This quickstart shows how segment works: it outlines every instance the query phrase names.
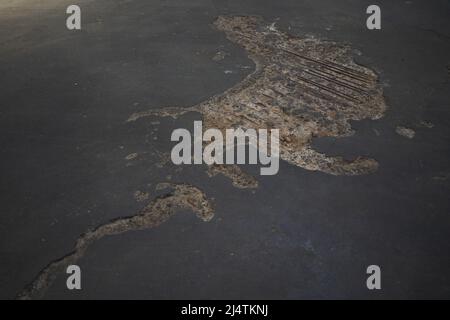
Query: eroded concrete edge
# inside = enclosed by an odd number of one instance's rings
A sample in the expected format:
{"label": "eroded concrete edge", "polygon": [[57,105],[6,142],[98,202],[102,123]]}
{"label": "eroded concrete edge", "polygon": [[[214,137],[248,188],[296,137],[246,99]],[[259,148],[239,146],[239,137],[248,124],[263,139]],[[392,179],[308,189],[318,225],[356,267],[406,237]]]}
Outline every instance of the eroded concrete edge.
{"label": "eroded concrete edge", "polygon": [[200,189],[191,185],[166,183],[160,189],[172,188],[171,192],[156,198],[147,205],[136,215],[113,220],[85,233],[78,238],[74,250],[67,255],[57,260],[52,262],[40,272],[34,280],[23,290],[18,294],[16,298],[22,300],[37,299],[42,298],[46,291],[60,272],[69,265],[74,264],[84,255],[87,249],[97,241],[107,236],[116,235],[131,231],[149,229],[158,226],[168,220],[173,214],[182,209],[189,209],[205,222],[211,220],[214,215],[214,209],[213,204]]}

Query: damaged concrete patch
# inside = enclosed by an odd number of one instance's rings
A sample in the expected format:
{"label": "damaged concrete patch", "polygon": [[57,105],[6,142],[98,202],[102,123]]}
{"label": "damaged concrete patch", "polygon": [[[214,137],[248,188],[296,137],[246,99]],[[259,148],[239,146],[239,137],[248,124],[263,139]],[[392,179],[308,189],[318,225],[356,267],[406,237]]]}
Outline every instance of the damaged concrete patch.
{"label": "damaged concrete patch", "polygon": [[216,61],[220,61],[224,59],[226,59],[224,58],[228,55],[226,53],[222,51],[218,51],[213,57],[212,60],[218,62]]}
{"label": "damaged concrete patch", "polygon": [[135,200],[139,202],[142,202],[148,199],[149,195],[147,192],[143,192],[139,190],[137,190],[133,195]]}
{"label": "damaged concrete patch", "polygon": [[399,126],[397,127],[396,128],[396,133],[400,135],[409,139],[410,139],[414,138],[415,134],[415,131],[412,129],[400,126]]}
{"label": "damaged concrete patch", "polygon": [[215,27],[224,32],[228,39],[243,47],[256,65],[256,70],[242,81],[230,89],[195,106],[185,108],[175,107],[164,108],[133,114],[127,121],[134,121],[142,117],[155,115],[176,117],[185,113],[193,111],[202,113],[204,129],[217,128],[224,132],[228,128],[279,129],[281,158],[294,165],[310,170],[316,170],[335,175],[350,175],[367,174],[377,169],[378,164],[374,159],[359,157],[351,161],[346,160],[341,157],[329,157],[311,148],[311,140],[316,137],[341,137],[353,134],[348,120],[377,119],[383,116],[386,106],[377,76],[372,70],[356,64],[352,59],[349,47],[312,38],[300,38],[289,35],[273,28],[258,17],[250,16],[220,16],[214,23]]}
{"label": "damaged concrete patch", "polygon": [[258,188],[258,181],[252,176],[242,171],[240,167],[236,165],[225,165],[214,165],[208,166],[208,175],[211,177],[218,175],[216,174],[221,174],[228,178],[232,181],[233,186],[237,188],[245,189],[250,188]]}
{"label": "damaged concrete patch", "polygon": [[155,227],[168,220],[173,214],[182,209],[188,209],[195,213],[198,217],[204,221],[208,221],[212,219],[214,215],[213,204],[201,190],[191,185],[183,184],[165,184],[165,188],[171,188],[172,192],[156,198],[147,205],[137,214],[133,216],[113,220],[85,233],[78,238],[73,252],[58,260],[51,263],[44,269],[39,274],[32,283],[28,286],[18,295],[17,299],[32,299],[41,298],[58,274],[69,265],[74,264],[83,256],[88,248],[97,241],[106,236],[116,235],[131,231],[148,229]]}

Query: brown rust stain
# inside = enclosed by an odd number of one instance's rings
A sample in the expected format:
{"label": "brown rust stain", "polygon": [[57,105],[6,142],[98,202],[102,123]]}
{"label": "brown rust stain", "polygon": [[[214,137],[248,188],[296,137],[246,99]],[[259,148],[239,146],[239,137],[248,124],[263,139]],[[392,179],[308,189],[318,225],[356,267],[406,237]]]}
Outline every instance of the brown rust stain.
{"label": "brown rust stain", "polygon": [[186,184],[175,184],[165,183],[164,189],[169,188],[173,190],[162,196],[156,198],[147,205],[137,214],[133,216],[113,220],[85,233],[78,238],[74,250],[66,256],[51,263],[39,273],[35,280],[20,293],[17,297],[19,299],[32,299],[41,298],[56,277],[58,273],[72,264],[75,264],[85,253],[88,248],[97,241],[107,236],[117,235],[125,232],[148,229],[158,226],[166,221],[179,210],[184,209],[188,209],[195,213],[198,217],[204,221],[208,221],[212,219],[214,215],[213,204],[199,188]]}
{"label": "brown rust stain", "polygon": [[386,107],[378,77],[372,70],[356,64],[352,59],[350,47],[327,41],[323,41],[313,38],[298,38],[277,30],[266,23],[260,17],[248,16],[220,16],[214,23],[215,27],[225,33],[228,39],[245,48],[249,56],[255,63],[256,69],[242,81],[230,89],[195,106],[183,108],[173,107],[151,110],[131,115],[128,121],[134,121],[140,118],[153,115],[177,117],[188,112],[200,112],[203,116],[204,129],[217,128],[223,131],[228,128],[280,129],[280,153],[282,159],[292,164],[309,170],[320,171],[335,175],[355,175],[369,173],[377,169],[378,164],[374,159],[362,157],[349,161],[339,157],[330,157],[316,151],[311,146],[312,139],[316,137],[341,137],[353,134],[349,120],[376,119],[382,117]]}

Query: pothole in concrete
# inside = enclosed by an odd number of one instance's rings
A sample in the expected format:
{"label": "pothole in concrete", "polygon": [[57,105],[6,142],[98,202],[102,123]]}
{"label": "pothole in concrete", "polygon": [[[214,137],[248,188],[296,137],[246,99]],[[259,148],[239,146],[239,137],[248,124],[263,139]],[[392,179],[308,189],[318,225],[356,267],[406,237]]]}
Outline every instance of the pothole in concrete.
{"label": "pothole in concrete", "polygon": [[370,173],[377,169],[378,164],[373,158],[359,157],[353,160],[346,160],[341,157],[329,157],[311,148],[312,138],[329,136],[340,137],[353,134],[348,120],[377,119],[383,116],[386,107],[381,86],[375,73],[367,67],[357,65],[352,59],[350,47],[327,41],[323,41],[313,38],[298,38],[277,30],[257,16],[220,16],[214,23],[215,27],[224,32],[228,39],[243,47],[256,66],[256,70],[232,88],[195,106],[161,108],[138,113],[131,115],[128,121],[134,121],[145,116],[170,116],[175,118],[182,114],[193,111],[202,113],[204,130],[216,127],[224,132],[227,128],[280,129],[280,158],[294,165],[310,170],[320,171],[335,175],[356,175]]}

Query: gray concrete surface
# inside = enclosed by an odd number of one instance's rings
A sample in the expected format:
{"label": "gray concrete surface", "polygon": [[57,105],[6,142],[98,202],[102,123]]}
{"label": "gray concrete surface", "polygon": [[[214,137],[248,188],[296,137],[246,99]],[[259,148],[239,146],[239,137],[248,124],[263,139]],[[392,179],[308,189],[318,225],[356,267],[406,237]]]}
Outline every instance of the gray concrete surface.
{"label": "gray concrete surface", "polygon": [[[450,166],[450,93],[449,86],[450,46],[450,3],[446,1],[376,1],[382,8],[382,31],[370,31],[365,28],[365,9],[372,1],[204,0],[49,1],[11,0],[0,3],[0,137],[1,143],[0,298],[13,299],[48,263],[71,252],[78,236],[88,229],[115,218],[133,215],[145,204],[134,199],[134,191],[150,192],[150,199],[162,193],[154,189],[158,182],[169,180],[194,184],[215,200],[216,214],[211,222],[203,222],[189,212],[181,212],[157,228],[108,237],[97,242],[80,261],[83,290],[76,292],[65,289],[66,274],[60,273],[43,298],[83,299],[94,298],[288,299],[309,298],[450,298]],[[178,119],[159,118],[131,124],[125,122],[130,114],[154,107],[193,105],[229,88],[246,76],[254,66],[243,51],[210,25],[219,14],[260,15],[298,37],[307,34],[351,45],[363,54],[355,60],[376,70],[383,84],[389,109],[382,120],[353,122],[357,134],[347,138],[314,140],[314,147],[329,154],[368,155],[380,163],[377,173],[355,177],[335,176],[309,171],[283,163],[277,176],[258,177],[261,185],[255,191],[235,189],[225,177],[208,177],[203,166],[192,166],[176,172],[173,166],[158,167],[158,152],[170,152],[170,132],[179,127],[190,128],[199,115],[192,112]],[[82,7],[83,31],[73,33],[65,28],[65,7],[75,2]],[[366,266],[373,264],[382,266],[382,291],[366,290]],[[397,125],[415,129],[417,135],[411,140],[395,133]],[[211,59],[219,49],[230,54],[219,63]],[[135,151],[141,156],[131,163],[124,158]],[[248,167],[244,170],[257,176],[257,168]],[[429,129],[423,122],[435,125]]]}

